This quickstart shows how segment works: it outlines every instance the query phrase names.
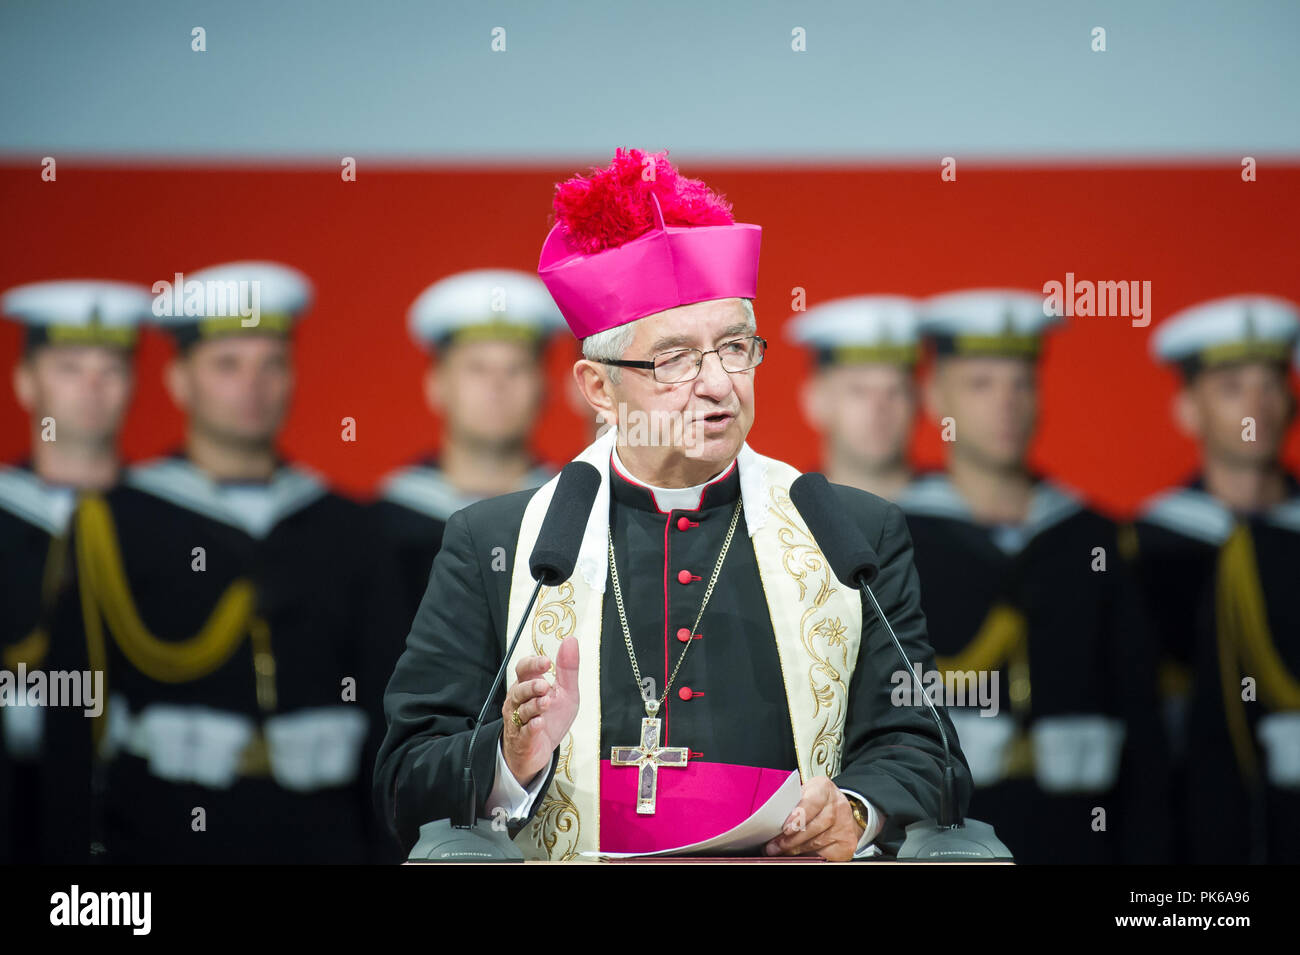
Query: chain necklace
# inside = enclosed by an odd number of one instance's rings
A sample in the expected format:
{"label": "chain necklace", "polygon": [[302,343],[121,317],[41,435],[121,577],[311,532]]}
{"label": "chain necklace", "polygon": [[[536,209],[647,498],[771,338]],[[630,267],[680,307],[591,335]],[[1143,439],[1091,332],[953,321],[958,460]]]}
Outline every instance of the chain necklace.
{"label": "chain necklace", "polygon": [[[638,688],[642,689],[642,680],[629,629],[616,567],[611,522],[608,541],[610,570],[614,593],[625,642]],[[728,550],[742,509],[742,499],[738,498],[725,540],[709,581],[699,612],[691,631],[693,635],[701,620]],[[687,652],[694,641],[692,636],[682,651],[667,683],[663,695],[659,700],[646,699],[645,706],[648,716],[653,718],[666,700]]]}

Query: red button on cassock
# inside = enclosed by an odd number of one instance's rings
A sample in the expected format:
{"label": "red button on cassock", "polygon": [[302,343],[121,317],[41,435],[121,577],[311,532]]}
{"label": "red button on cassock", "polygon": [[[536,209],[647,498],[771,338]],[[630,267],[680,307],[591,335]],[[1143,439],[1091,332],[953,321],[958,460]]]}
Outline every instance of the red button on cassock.
{"label": "red button on cassock", "polygon": [[689,570],[682,569],[677,576],[679,583],[686,584],[690,582],[693,576]]}
{"label": "red button on cassock", "polygon": [[682,642],[688,642],[691,638],[691,632],[689,628],[681,627],[677,632],[677,638]]}
{"label": "red button on cassock", "polygon": [[678,694],[680,699],[684,701],[689,701],[695,694],[689,686],[685,686],[680,689]]}
{"label": "red button on cassock", "polygon": [[691,526],[692,522],[686,517],[679,517],[677,524],[677,528],[681,531],[685,531]]}

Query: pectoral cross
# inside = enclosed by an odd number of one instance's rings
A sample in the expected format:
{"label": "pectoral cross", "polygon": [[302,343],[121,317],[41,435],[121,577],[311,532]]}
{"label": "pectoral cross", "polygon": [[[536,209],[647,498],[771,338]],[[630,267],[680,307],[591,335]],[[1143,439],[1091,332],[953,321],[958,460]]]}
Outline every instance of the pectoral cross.
{"label": "pectoral cross", "polygon": [[689,757],[689,749],[684,747],[659,747],[661,719],[648,717],[642,719],[641,744],[635,747],[611,747],[611,766],[639,766],[637,797],[637,814],[654,814],[656,809],[657,773],[660,765],[672,768],[686,768]]}

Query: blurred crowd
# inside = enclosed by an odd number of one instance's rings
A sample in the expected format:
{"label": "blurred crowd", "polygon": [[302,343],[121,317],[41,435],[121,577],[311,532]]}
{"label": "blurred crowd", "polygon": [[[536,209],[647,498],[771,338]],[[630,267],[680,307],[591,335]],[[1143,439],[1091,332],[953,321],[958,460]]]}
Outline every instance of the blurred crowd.
{"label": "blurred crowd", "polygon": [[[384,690],[418,609],[447,517],[475,500],[540,486],[565,462],[535,460],[530,439],[546,396],[542,350],[565,323],[537,276],[492,268],[436,281],[410,307],[411,337],[429,354],[423,393],[444,424],[438,451],[385,477],[371,500],[351,501],[303,463],[284,459],[277,440],[294,391],[293,341],[313,302],[310,278],[277,262],[234,262],[190,274],[197,302],[181,289],[164,301],[142,285],[86,280],[31,283],[4,292],[0,308],[26,335],[12,380],[32,438],[28,457],[0,469],[0,862],[400,862],[391,824],[374,810],[371,770],[385,730]],[[976,784],[969,815],[990,823],[1020,862],[1300,862],[1300,611],[1289,601],[1300,574],[1300,486],[1280,460],[1297,404],[1288,377],[1300,340],[1297,306],[1275,297],[1241,294],[1202,303],[1158,323],[1151,358],[1178,369],[1181,385],[1169,421],[1199,444],[1199,471],[1149,500],[1135,520],[1115,520],[1027,462],[1039,417],[1039,356],[1062,321],[1035,291],[988,288],[918,299],[872,294],[817,304],[783,322],[784,347],[808,348],[815,360],[799,396],[829,479],[896,501],[907,517],[934,657],[932,663]],[[176,343],[162,383],[185,418],[184,439],[171,455],[127,465],[117,441],[134,391],[134,347],[144,324],[160,326]],[[914,474],[907,445],[919,415],[933,419],[945,443],[943,469]]]}

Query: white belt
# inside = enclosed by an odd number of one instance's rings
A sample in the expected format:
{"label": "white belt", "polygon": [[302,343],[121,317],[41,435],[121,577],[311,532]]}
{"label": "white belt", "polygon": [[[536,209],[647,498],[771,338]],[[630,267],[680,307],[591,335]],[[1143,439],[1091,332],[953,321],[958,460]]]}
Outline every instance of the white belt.
{"label": "white belt", "polygon": [[366,736],[368,716],[356,706],[334,706],[303,710],[266,719],[265,727],[273,778],[287,789],[306,791],[349,783],[356,778],[360,766],[361,750]]}
{"label": "white belt", "polygon": [[[132,718],[124,698],[116,694],[109,709],[109,722],[105,742],[106,756],[120,749],[147,760],[151,774],[168,781],[196,783],[214,789],[230,788],[238,778],[241,760],[254,739],[258,724],[248,716],[196,705],[151,704]],[[300,710],[267,718],[263,725],[272,777],[283,788],[303,792],[348,784],[357,778],[369,717],[359,708],[341,705]]]}
{"label": "white belt", "polygon": [[[1031,726],[1035,777],[1040,789],[1054,793],[1106,791],[1112,787],[1117,777],[1125,730],[1122,721],[1099,715],[1043,717]],[[1009,749],[1016,735],[1016,723],[1011,715],[1003,713],[985,717],[975,708],[948,707],[948,712],[953,721],[975,786],[989,786],[1006,778]]]}
{"label": "white belt", "polygon": [[949,707],[947,711],[957,731],[961,749],[966,758],[975,786],[988,786],[1001,780],[1005,774],[1005,761],[1007,749],[1015,735],[1016,726],[1014,718],[1004,713],[982,716],[973,708]]}
{"label": "white belt", "polygon": [[1111,788],[1117,779],[1126,727],[1122,721],[1102,715],[1043,717],[1034,723],[1031,730],[1033,740],[1035,773],[1039,786],[1045,791],[1060,793],[1072,792],[1083,793],[1103,792]]}
{"label": "white belt", "polygon": [[1285,788],[1300,788],[1300,712],[1291,711],[1265,715],[1259,719],[1256,728],[1257,736],[1266,753],[1267,779],[1275,786]]}
{"label": "white belt", "polygon": [[[6,705],[0,707],[0,724],[3,728],[3,745],[13,758],[23,760],[35,759],[40,755],[44,733],[44,705]],[[19,692],[27,693],[25,688]]]}

